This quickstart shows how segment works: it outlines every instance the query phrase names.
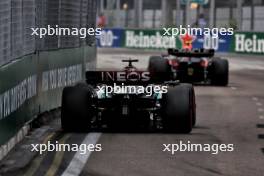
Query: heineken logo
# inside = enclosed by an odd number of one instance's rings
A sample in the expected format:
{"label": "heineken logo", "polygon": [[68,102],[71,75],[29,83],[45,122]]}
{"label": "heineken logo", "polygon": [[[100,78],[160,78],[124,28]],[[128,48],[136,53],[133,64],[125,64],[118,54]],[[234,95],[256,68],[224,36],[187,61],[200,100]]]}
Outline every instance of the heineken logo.
{"label": "heineken logo", "polygon": [[155,32],[155,34],[144,34],[143,30],[138,33],[133,32],[135,31],[129,31],[129,30],[125,32],[126,37],[125,44],[126,47],[145,48],[163,49],[170,48],[176,48],[176,40],[174,37],[168,36],[164,36],[158,31]]}
{"label": "heineken logo", "polygon": [[256,53],[264,53],[264,38],[258,38],[258,35],[254,34],[253,35],[249,37],[245,34],[235,34],[235,51],[238,52]]}

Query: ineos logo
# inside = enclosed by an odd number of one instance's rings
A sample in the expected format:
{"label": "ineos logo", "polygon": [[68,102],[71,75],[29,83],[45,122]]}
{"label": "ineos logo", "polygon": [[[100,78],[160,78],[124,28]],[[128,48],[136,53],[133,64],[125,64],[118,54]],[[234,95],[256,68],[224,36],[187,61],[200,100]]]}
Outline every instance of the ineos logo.
{"label": "ineos logo", "polygon": [[148,72],[137,72],[133,71],[135,72],[102,72],[102,80],[105,81],[112,81],[123,82],[127,81],[131,82],[142,81],[149,81],[150,79],[150,73]]}

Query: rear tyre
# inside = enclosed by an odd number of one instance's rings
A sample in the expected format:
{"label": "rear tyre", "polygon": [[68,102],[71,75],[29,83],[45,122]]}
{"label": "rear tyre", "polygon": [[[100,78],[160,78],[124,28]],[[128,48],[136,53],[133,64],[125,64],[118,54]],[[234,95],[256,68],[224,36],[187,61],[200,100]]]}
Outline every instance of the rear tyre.
{"label": "rear tyre", "polygon": [[148,69],[151,75],[151,79],[155,81],[163,81],[170,80],[171,70],[170,66],[167,61],[167,60],[163,58],[160,56],[151,56],[149,60],[149,64]]}
{"label": "rear tyre", "polygon": [[188,133],[190,133],[195,122],[195,100],[194,95],[193,86],[189,84],[180,84],[180,85],[170,88],[169,89],[167,94],[164,94],[163,102],[162,107],[162,113],[163,127],[166,132]]}
{"label": "rear tyre", "polygon": [[64,131],[73,131],[77,132],[84,131],[89,131],[91,124],[91,120],[94,116],[95,115],[95,111],[91,105],[92,100],[92,96],[94,95],[92,87],[84,84],[79,84],[74,87],[65,87],[63,90],[62,97],[61,118],[61,126]]}
{"label": "rear tyre", "polygon": [[192,126],[194,127],[196,124],[196,101],[194,87],[193,86],[189,84],[189,86],[191,90],[192,104],[191,111],[192,109]]}
{"label": "rear tyre", "polygon": [[211,80],[213,85],[223,86],[227,86],[229,81],[229,64],[227,60],[226,59],[214,58],[212,62],[212,80]]}

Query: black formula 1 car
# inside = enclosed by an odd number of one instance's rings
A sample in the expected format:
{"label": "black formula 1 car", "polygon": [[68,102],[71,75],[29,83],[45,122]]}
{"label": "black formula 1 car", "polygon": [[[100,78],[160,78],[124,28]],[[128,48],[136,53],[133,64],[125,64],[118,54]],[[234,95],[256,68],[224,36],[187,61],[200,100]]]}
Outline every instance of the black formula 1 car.
{"label": "black formula 1 car", "polygon": [[222,86],[227,86],[229,77],[229,64],[226,59],[222,59],[218,57],[214,57],[214,49],[205,50],[207,49],[186,50],[168,49],[168,55],[158,56],[154,56],[150,57],[149,64],[149,71],[154,74],[159,75],[163,75],[164,79],[170,78],[179,80],[180,82],[195,83],[202,83],[215,85]]}
{"label": "black formula 1 car", "polygon": [[131,64],[138,61],[129,59],[122,62],[128,62],[128,66],[119,71],[86,71],[86,83],[80,83],[74,86],[64,88],[62,96],[61,119],[62,129],[66,131],[89,131],[95,129],[119,129],[128,126],[138,127],[142,129],[154,129],[169,132],[190,133],[196,121],[196,109],[194,87],[190,84],[180,84],[179,82],[167,79],[166,80],[155,78],[147,71],[140,71]]}

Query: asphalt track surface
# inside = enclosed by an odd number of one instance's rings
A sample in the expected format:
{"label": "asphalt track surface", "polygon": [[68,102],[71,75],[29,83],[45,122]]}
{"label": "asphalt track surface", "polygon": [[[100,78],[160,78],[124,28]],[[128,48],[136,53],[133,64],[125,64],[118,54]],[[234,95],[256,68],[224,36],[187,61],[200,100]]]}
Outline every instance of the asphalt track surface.
{"label": "asphalt track surface", "polygon": [[[195,86],[197,105],[197,124],[191,134],[184,135],[176,134],[149,133],[63,133],[60,129],[60,124],[59,120],[55,120],[48,126],[40,127],[43,131],[43,138],[39,138],[39,142],[44,143],[48,141],[56,141],[67,144],[80,144],[84,143],[89,144],[94,143],[101,144],[103,151],[86,153],[85,155],[81,155],[77,152],[46,152],[41,155],[38,154],[27,163],[23,159],[24,157],[19,148],[11,152],[14,155],[21,156],[21,158],[7,157],[0,166],[0,175],[8,175],[45,176],[61,175],[68,176],[72,175],[91,176],[134,176],[138,175],[147,176],[188,176],[192,175],[199,176],[215,176],[219,175],[234,176],[264,176],[264,58],[258,57],[242,56],[244,57],[233,56],[227,57],[230,63],[230,83],[228,87],[201,86]],[[120,59],[129,57],[137,58],[141,61],[135,65],[141,68],[146,67],[149,56],[159,54],[157,52],[130,50],[112,50],[99,50],[98,55],[98,67],[103,68],[121,68]],[[234,151],[230,152],[220,152],[214,155],[209,152],[176,152],[173,154],[164,150],[163,144],[179,144],[180,141],[201,144],[234,144]],[[22,142],[19,146],[25,150],[30,150],[30,146]],[[25,162],[23,166],[17,166],[20,162]],[[24,141],[31,139],[29,135]]]}

